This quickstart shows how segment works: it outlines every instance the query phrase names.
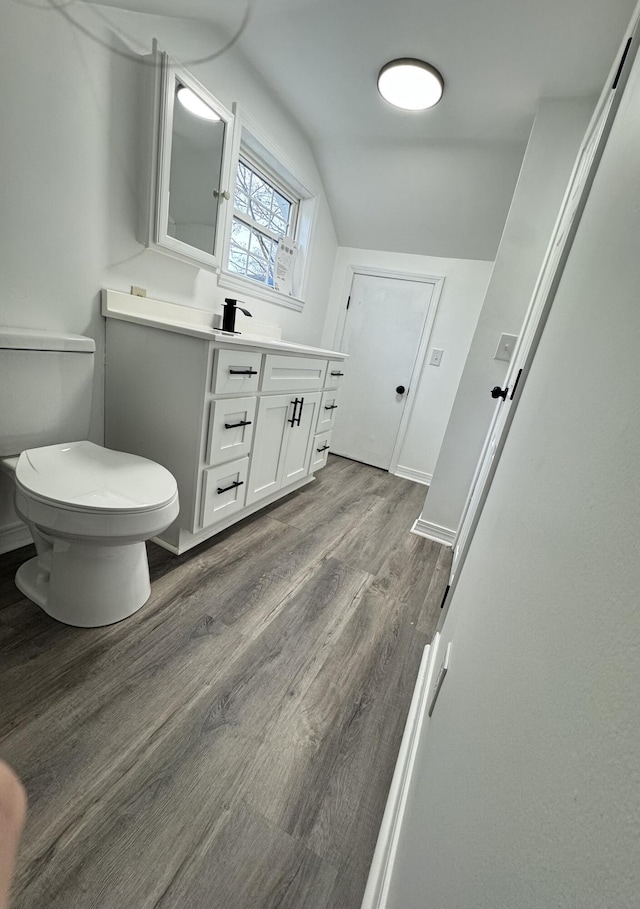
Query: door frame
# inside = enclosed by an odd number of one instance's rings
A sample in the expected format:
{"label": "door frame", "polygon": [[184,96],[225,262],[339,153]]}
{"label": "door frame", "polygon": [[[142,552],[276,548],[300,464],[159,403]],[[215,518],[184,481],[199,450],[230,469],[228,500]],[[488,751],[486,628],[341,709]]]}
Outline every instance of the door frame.
{"label": "door frame", "polygon": [[432,285],[432,292],[419,341],[414,361],[408,381],[408,390],[405,396],[401,418],[392,454],[388,472],[396,475],[401,451],[406,435],[418,385],[422,372],[443,288],[445,277],[423,273],[416,273],[399,270],[350,264],[346,266],[343,288],[341,312],[343,313],[336,326],[334,346],[336,350],[341,350],[346,327],[348,301],[351,295],[355,278],[359,275],[370,277],[388,278]]}

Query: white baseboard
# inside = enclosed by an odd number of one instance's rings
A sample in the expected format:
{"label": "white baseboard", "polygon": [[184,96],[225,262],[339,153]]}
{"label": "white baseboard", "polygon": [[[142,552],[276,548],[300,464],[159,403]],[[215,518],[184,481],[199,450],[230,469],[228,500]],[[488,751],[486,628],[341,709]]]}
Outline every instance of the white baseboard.
{"label": "white baseboard", "polygon": [[22,547],[33,542],[32,536],[24,523],[20,522],[17,522],[0,528],[0,555]]}
{"label": "white baseboard", "polygon": [[456,540],[457,532],[448,528],[426,521],[421,518],[417,518],[410,532],[435,541],[448,546],[453,546]]}
{"label": "white baseboard", "polygon": [[387,902],[403,819],[408,797],[423,721],[426,717],[427,697],[432,670],[431,653],[437,652],[437,635],[433,643],[425,647],[391,785],[362,903],[360,909],[385,909]]}
{"label": "white baseboard", "polygon": [[430,486],[433,475],[428,473],[399,465],[398,465],[392,473],[397,476],[428,486]]}

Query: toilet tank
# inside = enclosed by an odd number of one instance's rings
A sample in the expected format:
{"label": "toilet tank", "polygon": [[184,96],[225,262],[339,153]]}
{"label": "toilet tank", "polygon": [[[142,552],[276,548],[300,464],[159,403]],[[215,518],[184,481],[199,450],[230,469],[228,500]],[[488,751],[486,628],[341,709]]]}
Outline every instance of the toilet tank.
{"label": "toilet tank", "polygon": [[15,455],[29,448],[70,441],[87,439],[91,406],[95,342],[87,337],[62,332],[0,326],[0,457]]}

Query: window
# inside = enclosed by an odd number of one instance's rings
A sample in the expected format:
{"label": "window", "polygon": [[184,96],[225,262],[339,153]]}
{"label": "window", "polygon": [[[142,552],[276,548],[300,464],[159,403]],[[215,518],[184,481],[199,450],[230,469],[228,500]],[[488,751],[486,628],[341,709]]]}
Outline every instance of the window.
{"label": "window", "polygon": [[236,178],[228,262],[228,271],[254,280],[274,288],[275,262],[279,239],[284,236],[295,236],[297,219],[300,200],[294,192],[250,157],[243,152],[239,158]]}
{"label": "window", "polygon": [[[223,266],[218,273],[218,285],[241,295],[258,296],[276,305],[299,311],[303,310],[307,290],[317,204],[321,189],[284,150],[278,147],[259,125],[235,105],[234,109],[235,125],[232,157],[235,176],[232,180],[233,200],[226,208]],[[293,240],[292,244],[279,242],[282,238]]]}

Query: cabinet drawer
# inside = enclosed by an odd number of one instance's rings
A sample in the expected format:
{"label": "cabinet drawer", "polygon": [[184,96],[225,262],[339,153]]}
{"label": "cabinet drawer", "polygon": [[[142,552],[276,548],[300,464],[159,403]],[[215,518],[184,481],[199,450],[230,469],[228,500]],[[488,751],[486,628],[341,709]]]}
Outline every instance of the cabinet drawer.
{"label": "cabinet drawer", "polygon": [[279,392],[295,391],[300,392],[318,390],[323,387],[328,361],[309,357],[266,355],[264,373],[261,387],[262,391]]}
{"label": "cabinet drawer", "polygon": [[338,406],[339,391],[325,391],[322,396],[321,404],[319,409],[316,432],[330,431],[333,427]]}
{"label": "cabinet drawer", "polygon": [[204,474],[201,498],[201,527],[206,527],[227,517],[243,508],[245,501],[249,458],[247,457],[230,463],[206,469]]}
{"label": "cabinet drawer", "polygon": [[211,402],[206,460],[208,464],[215,465],[248,455],[250,451],[255,421],[256,397],[239,398],[235,397]]}
{"label": "cabinet drawer", "polygon": [[345,365],[343,361],[337,360],[329,360],[324,387],[327,388],[336,388],[340,387],[344,379]]}
{"label": "cabinet drawer", "polygon": [[212,384],[212,391],[216,394],[252,393],[258,391],[262,356],[260,353],[229,350],[216,350]]}
{"label": "cabinet drawer", "polygon": [[330,431],[315,436],[312,454],[310,472],[314,473],[326,465],[328,457],[332,432]]}

